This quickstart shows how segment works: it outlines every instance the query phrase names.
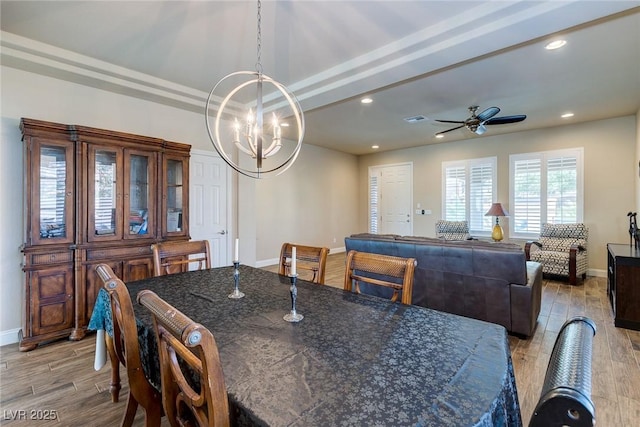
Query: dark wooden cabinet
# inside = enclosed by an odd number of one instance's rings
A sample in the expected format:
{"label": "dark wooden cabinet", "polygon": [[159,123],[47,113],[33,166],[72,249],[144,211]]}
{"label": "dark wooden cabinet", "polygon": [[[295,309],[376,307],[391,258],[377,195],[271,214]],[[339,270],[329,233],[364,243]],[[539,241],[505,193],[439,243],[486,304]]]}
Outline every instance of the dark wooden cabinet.
{"label": "dark wooden cabinet", "polygon": [[60,124],[22,118],[21,127],[25,149],[25,200],[26,222],[23,269],[26,277],[26,305],[20,350],[31,350],[42,342],[67,336],[78,340],[84,336],[101,283],[94,271],[97,264],[106,263],[126,282],[150,277],[153,273],[153,260],[150,245],[163,240],[188,240],[188,174],[190,146],[161,139],[81,126]]}
{"label": "dark wooden cabinet", "polygon": [[629,245],[607,243],[608,255],[608,287],[607,291],[614,315],[614,326],[637,330],[640,330],[640,251]]}

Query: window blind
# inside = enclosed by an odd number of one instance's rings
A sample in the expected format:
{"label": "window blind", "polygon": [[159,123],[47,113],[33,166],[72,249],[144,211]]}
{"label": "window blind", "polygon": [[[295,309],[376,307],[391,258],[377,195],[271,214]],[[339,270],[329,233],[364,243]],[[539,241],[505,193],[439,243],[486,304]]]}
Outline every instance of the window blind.
{"label": "window blind", "polygon": [[444,219],[451,221],[460,221],[466,219],[466,169],[464,165],[460,166],[453,166],[445,168],[445,214]]}
{"label": "window blind", "polygon": [[524,233],[539,233],[541,221],[541,160],[538,158],[516,160],[513,165],[514,170],[512,187],[513,186],[514,199],[511,204],[512,208],[511,214],[513,223],[514,231]]}
{"label": "window blind", "polygon": [[369,198],[370,210],[369,208],[370,215],[369,222],[370,220],[369,228],[369,232],[376,234],[378,233],[378,221],[379,199],[378,176],[374,174],[370,176],[369,189],[370,189]]}
{"label": "window blind", "polygon": [[490,233],[492,226],[492,218],[484,216],[496,198],[496,172],[497,157],[491,157],[450,162],[443,162],[443,219],[451,221],[468,221],[470,232],[477,234]]}
{"label": "window blind", "polygon": [[542,224],[547,223],[573,223],[582,221],[583,203],[583,179],[582,148],[571,149],[514,155],[510,156],[511,174],[510,188],[511,192],[512,220],[511,224],[514,237],[534,237],[540,233]]}

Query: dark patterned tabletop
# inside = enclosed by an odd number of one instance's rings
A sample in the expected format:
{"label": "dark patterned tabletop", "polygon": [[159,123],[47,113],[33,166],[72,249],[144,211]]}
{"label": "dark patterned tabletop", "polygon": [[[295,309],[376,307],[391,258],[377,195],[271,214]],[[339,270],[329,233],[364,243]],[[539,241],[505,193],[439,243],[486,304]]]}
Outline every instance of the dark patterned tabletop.
{"label": "dark patterned tabletop", "polygon": [[[289,278],[256,268],[240,266],[240,289],[246,296],[239,300],[228,299],[234,284],[232,267],[178,274],[129,283],[128,287],[133,301],[141,289],[150,289],[188,316],[211,330],[218,344],[235,425],[299,426],[522,426],[506,331],[501,326],[420,307],[403,305],[371,296],[351,294],[335,288],[298,281],[297,311],[305,316],[301,323],[287,323],[282,318],[291,310]],[[153,382],[159,383],[159,370],[150,314],[134,301],[143,356],[150,363],[145,369]],[[101,290],[89,329],[111,328],[107,293]]]}

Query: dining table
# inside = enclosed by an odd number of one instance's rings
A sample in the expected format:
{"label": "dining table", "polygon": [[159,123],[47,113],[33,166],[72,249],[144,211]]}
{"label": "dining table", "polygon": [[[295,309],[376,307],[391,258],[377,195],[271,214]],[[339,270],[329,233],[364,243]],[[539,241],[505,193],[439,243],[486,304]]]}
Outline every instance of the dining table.
{"label": "dining table", "polygon": [[[136,301],[138,292],[148,288],[194,321],[203,325],[213,333],[219,352],[229,399],[231,424],[241,426],[520,426],[522,422],[506,329],[499,325],[425,308],[300,280],[296,281],[296,312],[305,316],[300,322],[287,322],[282,318],[292,310],[292,278],[262,269],[240,265],[238,287],[246,296],[236,299],[228,297],[234,291],[234,267],[228,266],[156,277],[127,283],[136,316],[143,367],[150,382],[160,390],[159,358],[151,313]],[[103,330],[113,335],[108,292],[100,289],[88,329]]]}

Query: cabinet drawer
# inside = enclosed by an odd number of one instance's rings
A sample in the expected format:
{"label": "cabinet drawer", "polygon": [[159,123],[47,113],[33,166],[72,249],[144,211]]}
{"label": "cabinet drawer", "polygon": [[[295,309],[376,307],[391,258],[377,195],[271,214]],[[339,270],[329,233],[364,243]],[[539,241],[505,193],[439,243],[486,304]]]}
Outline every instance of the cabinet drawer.
{"label": "cabinet drawer", "polygon": [[127,259],[151,256],[153,255],[149,244],[144,246],[132,247],[121,247],[107,248],[87,249],[86,256],[87,261],[118,259]]}
{"label": "cabinet drawer", "polygon": [[36,266],[54,264],[68,263],[73,262],[73,251],[60,251],[44,253],[30,253],[26,255],[27,266]]}

